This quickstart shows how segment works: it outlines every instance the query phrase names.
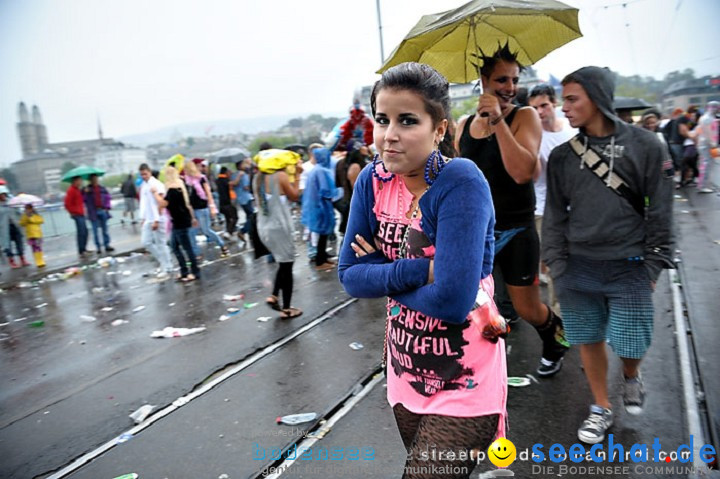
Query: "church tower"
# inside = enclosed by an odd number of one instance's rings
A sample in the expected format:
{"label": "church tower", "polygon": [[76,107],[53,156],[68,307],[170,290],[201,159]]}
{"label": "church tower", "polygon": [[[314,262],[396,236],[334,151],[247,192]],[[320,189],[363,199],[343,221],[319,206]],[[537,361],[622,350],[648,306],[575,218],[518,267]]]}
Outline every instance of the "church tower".
{"label": "church tower", "polygon": [[33,122],[31,122],[26,105],[21,101],[18,106],[18,118],[17,129],[20,141],[23,158],[27,158],[32,155],[38,153],[40,150],[38,142],[37,131]]}
{"label": "church tower", "polygon": [[103,136],[103,132],[99,115],[97,115],[97,119],[98,135],[100,141],[104,140]]}
{"label": "church tower", "polygon": [[32,108],[32,120],[35,129],[37,141],[38,151],[43,151],[48,144],[48,140],[46,127],[43,122],[43,120],[38,107],[35,104]]}

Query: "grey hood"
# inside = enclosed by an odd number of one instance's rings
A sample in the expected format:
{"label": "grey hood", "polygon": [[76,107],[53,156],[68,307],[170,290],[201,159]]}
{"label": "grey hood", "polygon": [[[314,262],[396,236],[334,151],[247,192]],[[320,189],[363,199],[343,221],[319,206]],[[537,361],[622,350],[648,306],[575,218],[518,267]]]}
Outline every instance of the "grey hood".
{"label": "grey hood", "polygon": [[597,106],[601,113],[617,125],[624,123],[617,117],[613,106],[614,100],[615,80],[613,74],[608,68],[604,68],[593,66],[588,66],[579,69],[569,75],[573,80],[581,85],[595,105]]}

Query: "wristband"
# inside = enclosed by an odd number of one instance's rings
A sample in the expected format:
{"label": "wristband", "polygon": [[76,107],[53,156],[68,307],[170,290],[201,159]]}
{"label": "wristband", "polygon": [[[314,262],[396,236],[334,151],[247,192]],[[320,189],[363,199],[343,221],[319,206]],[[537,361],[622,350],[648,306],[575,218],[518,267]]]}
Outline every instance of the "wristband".
{"label": "wristband", "polygon": [[501,122],[504,118],[504,115],[500,115],[495,119],[490,121],[490,125],[495,126]]}

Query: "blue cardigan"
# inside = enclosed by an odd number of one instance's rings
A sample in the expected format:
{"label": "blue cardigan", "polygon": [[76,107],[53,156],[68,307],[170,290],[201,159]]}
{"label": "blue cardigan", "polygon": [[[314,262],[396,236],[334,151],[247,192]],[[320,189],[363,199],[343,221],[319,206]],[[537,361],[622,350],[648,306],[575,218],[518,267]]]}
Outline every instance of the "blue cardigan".
{"label": "blue cardigan", "polygon": [[447,164],[432,186],[420,199],[421,229],[436,248],[434,260],[434,283],[428,284],[430,258],[400,259],[391,263],[380,251],[358,258],[350,246],[357,233],[372,244],[379,225],[373,211],[374,203],[372,164],[365,167],[359,176],[355,186],[346,233],[339,260],[339,278],[349,295],[361,298],[371,298],[387,296],[416,311],[451,323],[462,324],[475,303],[480,280],[491,274],[493,264],[495,215],[488,182],[473,162],[457,157]]}

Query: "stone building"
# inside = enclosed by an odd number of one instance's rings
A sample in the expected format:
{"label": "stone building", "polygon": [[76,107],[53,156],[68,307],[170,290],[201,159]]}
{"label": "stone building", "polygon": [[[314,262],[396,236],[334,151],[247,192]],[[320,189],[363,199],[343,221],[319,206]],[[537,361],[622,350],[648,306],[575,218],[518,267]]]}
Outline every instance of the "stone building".
{"label": "stone building", "polygon": [[110,138],[104,138],[99,124],[97,139],[52,143],[48,141],[47,130],[38,107],[34,105],[30,115],[25,104],[21,101],[18,106],[18,118],[17,129],[23,158],[9,165],[23,192],[39,195],[53,194],[61,191],[61,174],[63,165],[67,163],[94,166],[102,169],[109,175],[126,173],[135,169],[146,160],[145,150],[135,148],[130,148]]}
{"label": "stone building", "polygon": [[702,78],[693,80],[684,80],[673,84],[663,92],[662,99],[662,109],[664,113],[669,113],[674,109],[679,107],[686,111],[690,105],[698,106],[703,110],[709,101],[720,101],[720,76],[707,76]]}

